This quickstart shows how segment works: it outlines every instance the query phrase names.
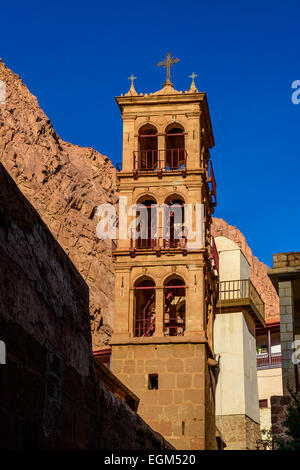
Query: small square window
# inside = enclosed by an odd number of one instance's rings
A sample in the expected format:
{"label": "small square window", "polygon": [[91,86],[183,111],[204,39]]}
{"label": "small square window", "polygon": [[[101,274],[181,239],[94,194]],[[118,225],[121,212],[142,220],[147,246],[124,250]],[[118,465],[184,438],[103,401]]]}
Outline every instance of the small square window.
{"label": "small square window", "polygon": [[267,408],[268,406],[268,400],[266,399],[261,399],[263,400],[259,400],[259,408]]}
{"label": "small square window", "polygon": [[157,390],[158,388],[158,374],[149,374],[148,379],[148,389],[151,390]]}

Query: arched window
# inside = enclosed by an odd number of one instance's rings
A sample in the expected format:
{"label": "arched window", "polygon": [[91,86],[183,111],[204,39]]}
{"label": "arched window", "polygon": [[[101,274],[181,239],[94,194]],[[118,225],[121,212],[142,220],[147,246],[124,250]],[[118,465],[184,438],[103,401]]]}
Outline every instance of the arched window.
{"label": "arched window", "polygon": [[146,124],[140,128],[139,133],[139,151],[135,154],[135,158],[137,158],[137,162],[135,162],[135,167],[139,169],[146,170],[153,170],[157,168],[158,164],[158,143],[157,130],[154,125]]}
{"label": "arched window", "polygon": [[185,294],[185,284],[182,278],[178,276],[173,276],[164,284],[164,336],[183,336],[185,329],[185,313],[186,309]]}
{"label": "arched window", "polygon": [[140,222],[137,226],[137,232],[140,236],[136,240],[136,249],[154,249],[157,243],[156,232],[157,234],[157,205],[156,201],[153,197],[149,196],[144,196],[137,202],[137,215],[140,219]]}
{"label": "arched window", "polygon": [[150,278],[143,277],[143,278],[136,281],[134,289],[135,297],[135,321],[134,335],[137,337],[146,336],[152,336],[155,330],[155,282]]}
{"label": "arched window", "polygon": [[185,149],[184,130],[182,126],[176,123],[173,123],[166,128],[166,142],[165,146],[166,150],[166,162],[165,160],[166,169],[175,169],[182,168],[186,166],[186,154]]}
{"label": "arched window", "polygon": [[184,227],[184,200],[180,196],[174,195],[167,198],[165,202],[166,206],[165,208],[164,223],[164,248],[176,248],[180,249],[185,248],[186,242]]}

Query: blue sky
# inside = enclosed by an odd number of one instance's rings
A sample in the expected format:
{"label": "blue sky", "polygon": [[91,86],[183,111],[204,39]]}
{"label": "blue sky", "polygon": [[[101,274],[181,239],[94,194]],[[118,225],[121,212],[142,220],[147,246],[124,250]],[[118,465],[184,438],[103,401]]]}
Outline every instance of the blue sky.
{"label": "blue sky", "polygon": [[114,96],[127,92],[130,83],[127,77],[133,72],[138,78],[135,82],[137,92],[150,92],[160,89],[164,81],[164,71],[155,66],[169,51],[181,61],[172,70],[174,87],[178,90],[188,89],[190,82],[189,76],[193,71],[199,75],[196,81],[198,89],[207,93],[216,144],[211,153],[218,187],[218,205],[215,215],[238,227],[244,234],[255,255],[267,264],[272,266],[272,253],[300,250],[299,186],[300,106],[292,103],[292,82],[300,79],[299,43],[300,25],[300,3],[295,1],[177,1],[156,1],[148,2],[56,1],[51,2],[29,1],[7,3],[1,5],[0,55],[9,68],[21,76],[24,82],[37,97],[41,106],[62,138],[75,144],[92,147],[109,156],[114,163],[121,161],[122,123]]}

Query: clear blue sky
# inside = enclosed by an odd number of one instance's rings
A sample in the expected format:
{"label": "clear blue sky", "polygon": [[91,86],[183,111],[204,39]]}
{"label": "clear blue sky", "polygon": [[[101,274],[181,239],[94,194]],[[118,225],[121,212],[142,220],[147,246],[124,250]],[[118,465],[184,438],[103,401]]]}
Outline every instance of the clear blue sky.
{"label": "clear blue sky", "polygon": [[215,215],[238,227],[244,234],[255,255],[268,265],[272,265],[272,253],[288,251],[300,251],[299,187],[300,183],[299,151],[300,147],[300,105],[293,105],[291,99],[291,82],[300,79],[300,6],[299,1],[176,1],[67,1],[54,0],[50,2],[30,1],[5,2],[1,6],[0,55],[9,68],[20,75],[52,122],[57,132],[63,139],[79,145],[92,147],[109,156],[114,163],[121,161],[122,123],[114,96],[127,92],[129,85],[128,77],[132,72],[139,78],[135,81],[137,92],[152,92],[162,87],[165,73],[155,65],[169,52],[181,60],[173,69],[173,82],[177,90],[188,89],[190,82],[189,76],[193,71],[198,74],[197,84],[199,91],[207,92],[216,144],[211,153],[218,187],[218,205]]}

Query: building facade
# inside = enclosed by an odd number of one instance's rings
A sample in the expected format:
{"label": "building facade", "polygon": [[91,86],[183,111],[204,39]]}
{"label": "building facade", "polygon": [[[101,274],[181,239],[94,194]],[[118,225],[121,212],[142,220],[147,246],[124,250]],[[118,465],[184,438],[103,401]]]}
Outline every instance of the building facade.
{"label": "building facade", "polygon": [[[258,389],[259,397],[260,417],[261,431],[271,431],[271,397],[274,395],[282,395],[283,391],[282,386],[281,348],[280,337],[280,321],[271,322],[266,319],[266,324],[265,328],[261,327],[257,327],[256,332],[256,347],[257,369]],[[266,436],[263,432],[262,439]]]}
{"label": "building facade", "polygon": [[217,424],[228,450],[255,450],[260,436],[260,425],[258,387],[256,369],[256,343],[255,332],[256,326],[264,327],[264,303],[250,280],[251,271],[249,263],[239,246],[233,241],[223,236],[216,237],[215,241],[219,255],[219,294],[214,325],[214,348],[219,364],[216,387],[216,416]]}
{"label": "building facade", "polygon": [[[176,449],[217,449],[215,418],[215,357],[213,349],[213,326],[217,279],[215,262],[212,255],[212,240],[210,230],[211,219],[216,202],[216,188],[209,151],[214,145],[214,141],[206,95],[198,92],[193,81],[189,92],[177,92],[168,78],[163,88],[155,93],[137,95],[133,83],[127,95],[116,98],[123,120],[123,155],[122,170],[118,173],[120,201],[125,201],[125,217],[119,217],[119,237],[113,253],[115,258],[115,305],[114,332],[111,342],[112,351],[111,371],[140,398],[139,413],[152,428],[161,433]],[[197,209],[201,208],[203,240],[194,244],[191,236],[185,230],[186,204],[192,209],[192,230],[197,231]],[[138,239],[136,235],[140,228],[131,229],[130,224],[144,209],[149,223],[146,232]],[[125,221],[128,228],[126,237],[120,237]],[[180,221],[173,216],[177,209],[182,215]],[[133,205],[140,205],[134,210],[129,209]]]}
{"label": "building facade", "polygon": [[282,362],[282,393],[278,394],[274,391],[271,401],[271,416],[273,441],[273,445],[276,449],[276,440],[279,438],[287,439],[286,429],[282,424],[286,416],[287,408],[291,402],[290,389],[298,393],[300,392],[300,355],[299,351],[300,341],[300,252],[288,252],[288,253],[273,254],[273,268],[269,268],[268,274],[275,288],[279,295],[280,309],[280,335]]}
{"label": "building facade", "polygon": [[273,254],[273,268],[268,269],[268,274],[273,284],[279,295],[280,307],[280,334],[282,361],[282,366],[283,394],[287,396],[289,387],[298,392],[300,391],[300,371],[298,353],[300,342],[300,252],[290,252],[292,253]]}

